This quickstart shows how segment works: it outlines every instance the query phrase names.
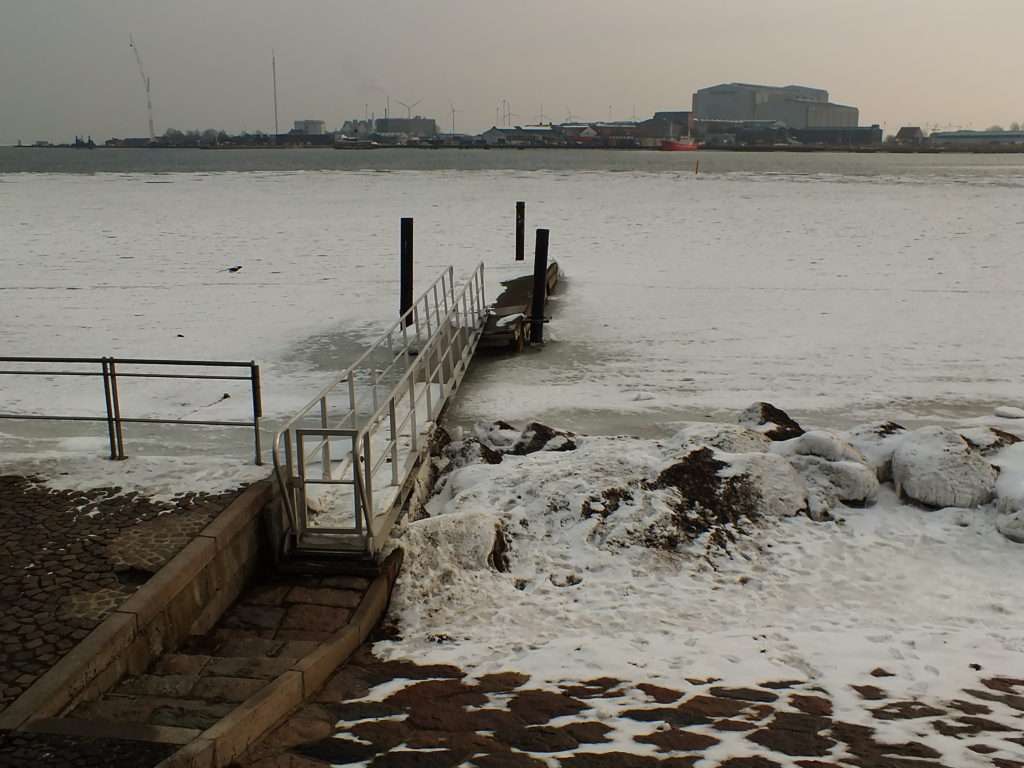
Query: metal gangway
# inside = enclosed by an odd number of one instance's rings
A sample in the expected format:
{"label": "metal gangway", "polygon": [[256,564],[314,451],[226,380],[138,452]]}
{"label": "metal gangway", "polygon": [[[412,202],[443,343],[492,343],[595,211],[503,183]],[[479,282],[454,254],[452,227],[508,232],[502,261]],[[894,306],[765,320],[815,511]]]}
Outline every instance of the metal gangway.
{"label": "metal gangway", "polygon": [[395,323],[357,360],[281,427],[273,440],[273,464],[285,515],[285,552],[300,555],[335,554],[374,555],[382,548],[414,484],[415,476],[425,458],[436,423],[468,370],[487,317],[484,287],[484,266],[481,262],[457,291],[452,268],[447,268]]}

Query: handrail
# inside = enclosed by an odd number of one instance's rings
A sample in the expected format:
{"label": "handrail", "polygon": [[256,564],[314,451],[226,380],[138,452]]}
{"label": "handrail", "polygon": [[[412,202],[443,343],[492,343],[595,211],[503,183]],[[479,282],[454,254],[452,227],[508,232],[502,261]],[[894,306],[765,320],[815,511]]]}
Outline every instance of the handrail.
{"label": "handrail", "polygon": [[[152,359],[146,358],[0,356],[0,363],[100,365],[100,371],[39,370],[9,369],[0,370],[0,375],[103,377],[106,416],[99,417],[41,414],[0,414],[0,420],[95,422],[107,422],[111,460],[126,459],[122,425],[127,423],[202,426],[246,427],[253,429],[255,464],[262,465],[260,421],[263,415],[259,365],[254,362]],[[145,378],[199,380],[251,381],[252,421],[239,421],[126,417],[121,415],[118,380],[126,378]],[[117,365],[152,366],[246,368],[250,373],[244,376],[172,373],[147,373],[118,371]]]}
{"label": "handrail", "polygon": [[[411,472],[411,462],[399,459],[418,452],[426,435],[419,435],[422,425],[433,422],[464,375],[486,318],[483,276],[482,262],[456,291],[451,267],[447,268],[379,338],[362,355],[281,426],[275,434],[271,454],[284,508],[296,538],[308,527],[307,485],[351,486],[355,528],[314,528],[332,533],[358,534],[368,547],[375,534],[375,506],[380,497],[374,490],[374,475],[390,461],[392,465],[390,487],[397,488],[403,481],[398,468]],[[352,441],[339,463],[331,457],[331,438]],[[341,413],[331,414],[331,396],[338,394],[349,402],[341,404]],[[373,355],[384,352],[391,358],[379,367],[372,366]],[[317,480],[307,475],[311,465],[319,464]],[[339,469],[351,479],[333,480]],[[381,396],[381,384],[387,384],[387,391]]]}
{"label": "handrail", "polygon": [[[407,327],[414,324],[417,329],[417,339],[419,335],[419,322],[417,316],[417,311],[419,303],[424,300],[437,284],[446,278],[451,282],[453,278],[453,267],[449,266],[416,300],[385,333],[337,378],[331,383],[327,385],[291,418],[279,427],[277,436],[289,429],[300,419],[316,407],[324,396],[328,394],[342,382],[347,382],[349,377],[374,351],[383,348],[383,342],[399,329]],[[275,447],[277,442],[277,437],[275,437]]]}

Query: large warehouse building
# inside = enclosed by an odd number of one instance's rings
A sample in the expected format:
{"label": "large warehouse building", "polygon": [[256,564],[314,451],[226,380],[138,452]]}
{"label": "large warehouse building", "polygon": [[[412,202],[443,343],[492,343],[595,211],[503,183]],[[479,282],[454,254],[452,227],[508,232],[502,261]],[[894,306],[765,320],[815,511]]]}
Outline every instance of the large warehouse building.
{"label": "large warehouse building", "polygon": [[693,96],[693,115],[697,121],[775,121],[793,129],[826,128],[851,128],[859,126],[859,112],[857,108],[829,102],[829,93],[824,90],[800,86],[777,87],[739,83],[728,83],[698,90]]}

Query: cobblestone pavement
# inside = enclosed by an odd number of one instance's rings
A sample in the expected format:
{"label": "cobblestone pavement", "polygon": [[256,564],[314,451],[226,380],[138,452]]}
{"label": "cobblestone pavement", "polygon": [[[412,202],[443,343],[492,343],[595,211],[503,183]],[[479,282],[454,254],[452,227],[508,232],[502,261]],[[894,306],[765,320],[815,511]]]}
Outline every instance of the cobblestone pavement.
{"label": "cobblestone pavement", "polygon": [[71,738],[53,735],[20,732],[0,731],[0,764],[5,768],[141,768],[154,765],[173,753],[176,747],[169,745],[101,738],[95,739]]}
{"label": "cobblestone pavement", "polygon": [[165,504],[112,487],[87,491],[54,491],[36,478],[0,474],[0,698],[1,712],[186,544],[237,496],[239,490],[217,495],[184,494]]}
{"label": "cobblestone pavement", "polygon": [[681,680],[678,689],[606,678],[563,684],[558,689],[530,687],[529,676],[515,672],[488,675],[468,682],[463,671],[453,666],[420,666],[408,660],[380,661],[364,646],[350,664],[337,673],[318,697],[251,750],[240,763],[248,768],[321,768],[329,764],[378,768],[689,768],[959,768],[984,764],[998,768],[1024,768],[1024,679],[988,678],[979,673],[978,684],[950,702],[894,700],[885,692],[885,669],[865,673],[865,684],[850,687],[863,705],[854,723],[833,716],[833,698],[824,690],[802,681],[767,681],[752,687],[733,687],[712,679]]}

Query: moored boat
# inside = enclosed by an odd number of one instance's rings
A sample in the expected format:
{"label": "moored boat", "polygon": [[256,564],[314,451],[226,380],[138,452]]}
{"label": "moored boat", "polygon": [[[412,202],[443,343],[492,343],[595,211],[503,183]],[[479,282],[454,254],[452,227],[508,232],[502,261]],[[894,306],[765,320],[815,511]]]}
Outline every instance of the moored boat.
{"label": "moored boat", "polygon": [[382,145],[371,140],[346,138],[337,140],[333,145],[335,149],[374,149],[381,148]]}
{"label": "moored boat", "polygon": [[700,148],[699,144],[688,139],[666,139],[661,141],[660,150],[665,151],[694,151]]}

